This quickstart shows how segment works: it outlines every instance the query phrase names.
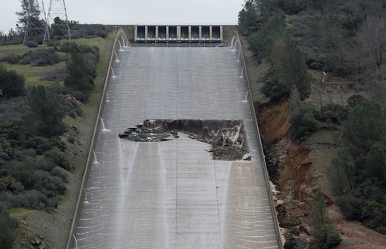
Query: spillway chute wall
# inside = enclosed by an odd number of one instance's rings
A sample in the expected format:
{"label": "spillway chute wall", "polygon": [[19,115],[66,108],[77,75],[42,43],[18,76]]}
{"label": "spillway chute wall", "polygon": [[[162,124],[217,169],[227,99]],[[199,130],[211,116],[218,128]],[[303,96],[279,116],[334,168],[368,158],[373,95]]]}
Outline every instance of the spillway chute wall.
{"label": "spillway chute wall", "polygon": [[119,29],[116,35],[111,53],[110,59],[106,76],[105,81],[104,88],[102,94],[101,100],[99,105],[99,109],[95,124],[92,138],[88,156],[84,173],[81,185],[79,192],[78,199],[73,218],[70,232],[67,245],[67,249],[72,249],[74,246],[74,237],[76,233],[76,229],[78,225],[80,213],[81,213],[85,193],[83,191],[86,187],[90,171],[93,161],[93,154],[97,141],[97,139],[101,124],[101,119],[103,112],[104,108],[104,104],[106,100],[107,91],[110,81],[112,74],[112,65],[116,59],[116,53],[122,46],[130,46],[129,41],[123,29]]}
{"label": "spillway chute wall", "polygon": [[237,46],[237,50],[240,51],[242,65],[244,69],[242,73],[243,76],[247,85],[248,92],[247,96],[249,105],[250,105],[250,109],[252,114],[254,127],[255,128],[258,144],[258,152],[260,156],[261,163],[263,170],[264,174],[264,178],[267,192],[274,225],[278,247],[283,249],[283,243],[281,237],[279,225],[276,213],[275,205],[273,201],[273,196],[271,190],[270,182],[265,160],[265,155],[264,155],[262,143],[260,137],[260,132],[258,126],[258,121],[256,116],[256,112],[254,107],[252,94],[251,87],[248,75],[248,72],[245,61],[241,41],[238,32],[234,30],[234,36],[236,40],[235,43]]}

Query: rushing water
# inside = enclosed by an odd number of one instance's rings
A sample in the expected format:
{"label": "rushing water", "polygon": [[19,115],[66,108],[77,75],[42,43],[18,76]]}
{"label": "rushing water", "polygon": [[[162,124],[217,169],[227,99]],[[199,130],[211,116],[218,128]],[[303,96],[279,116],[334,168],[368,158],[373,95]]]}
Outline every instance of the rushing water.
{"label": "rushing water", "polygon": [[[87,192],[87,202],[84,202],[76,234],[78,248],[156,248],[277,248],[276,239],[261,167],[257,152],[255,135],[249,106],[244,103],[246,90],[244,79],[239,77],[242,68],[236,61],[238,54],[232,52],[232,48],[139,48],[122,47],[122,51],[118,51],[122,65],[114,65],[115,77],[110,81],[109,92],[109,103],[105,105],[103,116],[104,125],[110,132],[99,132],[95,153],[98,158],[94,160],[85,192]],[[190,139],[184,134],[165,142],[142,143],[119,139],[117,135],[127,127],[140,124],[147,119],[195,119],[244,120],[248,146],[251,152],[252,162],[212,161],[209,144]]]}

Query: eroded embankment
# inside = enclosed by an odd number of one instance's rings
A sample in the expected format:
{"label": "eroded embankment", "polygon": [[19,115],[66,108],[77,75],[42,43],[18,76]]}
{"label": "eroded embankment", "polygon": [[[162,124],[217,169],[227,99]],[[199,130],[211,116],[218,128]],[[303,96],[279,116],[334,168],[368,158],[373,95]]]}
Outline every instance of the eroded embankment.
{"label": "eroded embankment", "polygon": [[308,162],[307,159],[311,151],[305,148],[298,142],[291,140],[287,134],[289,127],[290,129],[289,118],[290,112],[288,100],[283,99],[278,101],[273,101],[259,106],[259,113],[258,117],[260,130],[263,137],[267,166],[270,175],[270,179],[276,186],[277,194],[276,209],[278,213],[278,219],[281,227],[287,229],[284,233],[287,240],[294,236],[299,236],[303,238],[310,238],[310,231],[306,219],[306,209],[308,201],[312,198],[312,193],[315,187],[315,183],[312,171],[312,162]]}

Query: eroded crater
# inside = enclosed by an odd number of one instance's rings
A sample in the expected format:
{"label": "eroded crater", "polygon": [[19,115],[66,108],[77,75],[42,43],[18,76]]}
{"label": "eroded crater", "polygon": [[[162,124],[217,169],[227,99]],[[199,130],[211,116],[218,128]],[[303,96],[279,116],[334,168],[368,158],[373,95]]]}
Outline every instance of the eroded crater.
{"label": "eroded crater", "polygon": [[123,132],[118,135],[120,138],[138,142],[155,142],[166,141],[178,138],[178,132],[188,133],[190,138],[211,144],[212,148],[209,152],[213,153],[213,159],[218,160],[227,160],[231,161],[238,160],[250,160],[251,158],[246,147],[246,137],[244,133],[244,124],[242,120],[196,120],[186,119],[174,120],[155,119],[151,120],[145,120],[142,125],[138,125],[126,128]]}

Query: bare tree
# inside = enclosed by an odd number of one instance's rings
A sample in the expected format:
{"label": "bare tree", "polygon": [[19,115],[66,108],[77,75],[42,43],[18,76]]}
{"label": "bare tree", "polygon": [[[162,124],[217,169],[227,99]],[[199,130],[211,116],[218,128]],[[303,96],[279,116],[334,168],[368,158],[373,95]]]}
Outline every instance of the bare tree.
{"label": "bare tree", "polygon": [[364,27],[364,30],[362,34],[363,44],[367,44],[367,48],[372,59],[372,63],[374,63],[376,67],[376,72],[379,83],[382,81],[382,75],[384,67],[385,62],[386,50],[386,32],[385,21],[383,18],[371,17],[367,17]]}

